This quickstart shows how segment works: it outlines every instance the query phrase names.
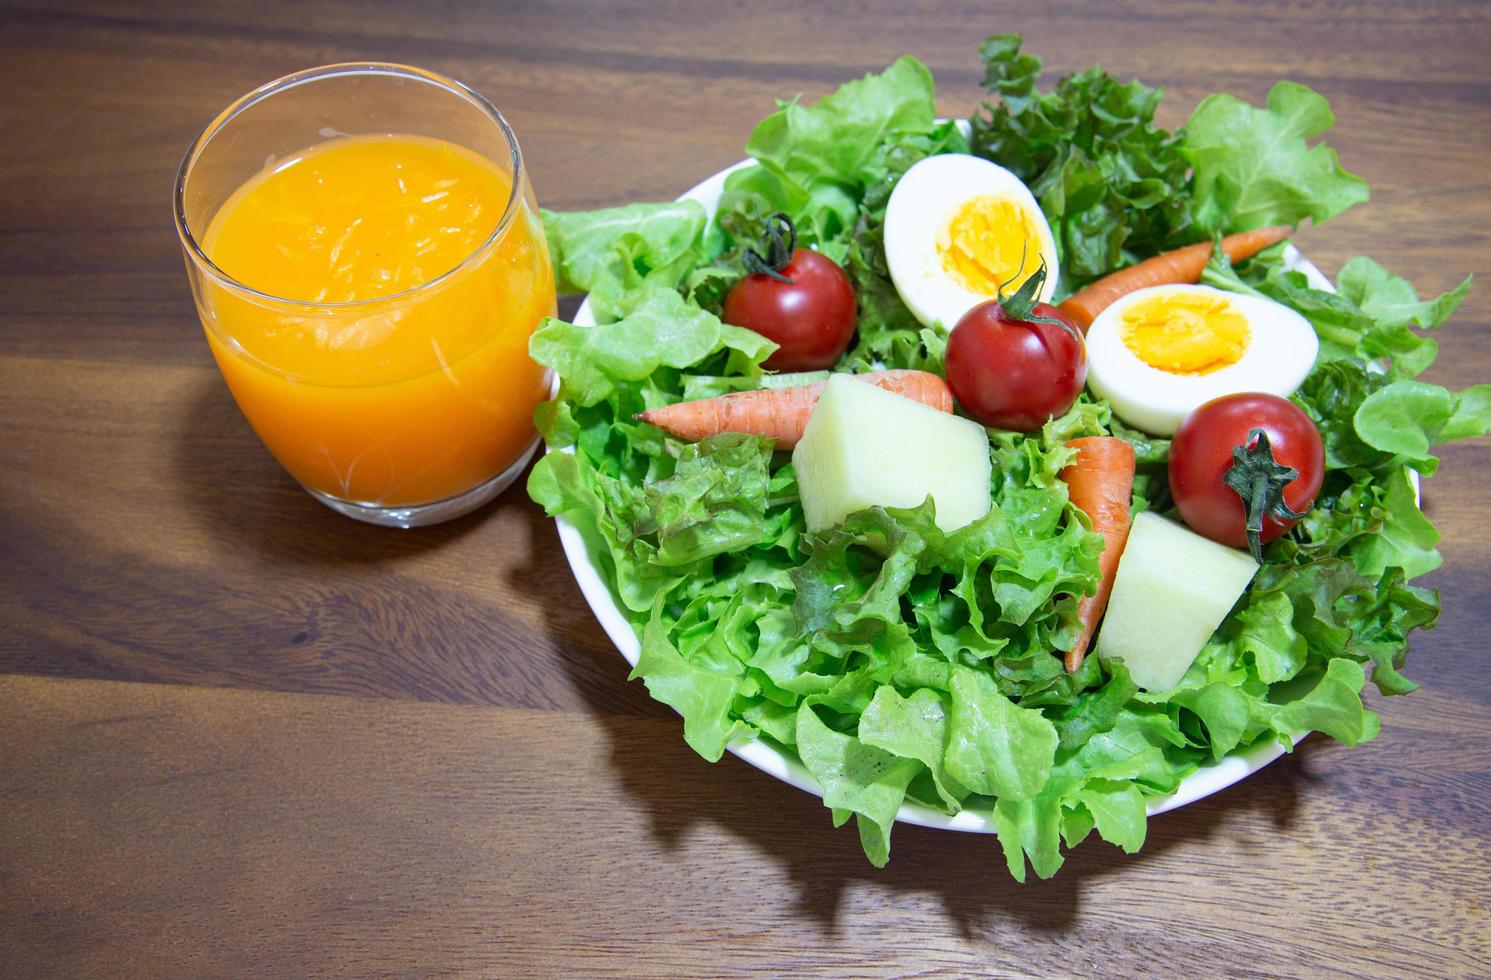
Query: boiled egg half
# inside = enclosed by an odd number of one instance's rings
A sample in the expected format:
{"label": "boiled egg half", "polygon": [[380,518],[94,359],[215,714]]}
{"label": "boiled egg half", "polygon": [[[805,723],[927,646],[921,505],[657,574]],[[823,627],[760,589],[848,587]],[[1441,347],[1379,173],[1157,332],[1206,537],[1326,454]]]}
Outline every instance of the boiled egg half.
{"label": "boiled egg half", "polygon": [[950,330],[968,309],[999,294],[1001,287],[1007,296],[1031,277],[1044,262],[1047,274],[1038,300],[1049,301],[1055,289],[1059,270],[1055,241],[1048,223],[1032,193],[1013,173],[985,159],[965,154],[929,156],[910,167],[896,185],[887,204],[884,226],[885,253],[889,272],[900,297],[921,323]]}
{"label": "boiled egg half", "polygon": [[1126,424],[1155,435],[1172,435],[1189,412],[1215,397],[1241,392],[1264,392],[1286,397],[1296,390],[1312,368],[1319,349],[1318,336],[1309,322],[1296,311],[1267,299],[1228,292],[1203,285],[1165,285],[1138,290],[1114,302],[1096,317],[1086,335],[1090,389],[1110,402],[1115,414]]}

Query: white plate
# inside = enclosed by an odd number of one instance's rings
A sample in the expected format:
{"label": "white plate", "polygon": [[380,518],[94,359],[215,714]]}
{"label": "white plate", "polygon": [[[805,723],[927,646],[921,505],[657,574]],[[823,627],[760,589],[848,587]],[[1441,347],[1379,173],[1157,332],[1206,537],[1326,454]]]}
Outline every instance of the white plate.
{"label": "white plate", "polygon": [[[600,624],[627,662],[635,667],[640,655],[640,640],[626,619],[611,588],[603,579],[579,530],[561,517],[556,520],[561,543],[578,585]],[[1166,812],[1220,791],[1269,764],[1284,752],[1282,744],[1267,740],[1205,765],[1183,780],[1174,793],[1149,800],[1147,810],[1150,815]],[[821,798],[824,791],[797,758],[763,741],[737,739],[728,745],[728,751],[766,773]],[[993,823],[986,815],[966,810],[952,816],[909,801],[898,811],[897,821],[929,827],[977,833],[996,833]],[[706,179],[677,199],[699,201],[712,218],[729,173],[753,163],[747,159]],[[1291,245],[1286,250],[1286,266],[1303,271],[1315,288],[1334,290],[1321,272]],[[578,325],[594,326],[595,322],[587,298],[573,320]]]}

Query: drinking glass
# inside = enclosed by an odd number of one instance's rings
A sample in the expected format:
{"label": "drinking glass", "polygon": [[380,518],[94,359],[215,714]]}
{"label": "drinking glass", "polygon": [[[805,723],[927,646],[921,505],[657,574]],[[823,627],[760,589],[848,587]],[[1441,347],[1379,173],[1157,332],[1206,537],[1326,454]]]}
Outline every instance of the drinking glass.
{"label": "drinking glass", "polygon": [[[516,480],[538,443],[532,411],[549,393],[549,375],[527,356],[528,338],[542,317],[555,314],[554,280],[541,222],[516,135],[497,108],[474,90],[440,74],[396,64],[362,63],[318,67],[282,78],[241,97],[211,122],[184,155],[176,180],[173,208],[193,294],[209,347],[238,406],[271,453],[312,496],[343,514],[379,525],[411,527],[453,518],[486,503]],[[347,238],[325,228],[333,204],[352,235],[366,220],[384,236],[357,253],[359,261],[392,263],[384,251],[404,258],[373,272],[338,261]],[[439,188],[414,199],[402,176],[432,161],[462,176],[422,186]],[[437,236],[452,234],[460,255],[421,267],[419,262]],[[450,189],[474,188],[448,215],[439,201]],[[233,238],[251,217],[258,240]],[[362,283],[361,292],[346,287],[346,275]]]}

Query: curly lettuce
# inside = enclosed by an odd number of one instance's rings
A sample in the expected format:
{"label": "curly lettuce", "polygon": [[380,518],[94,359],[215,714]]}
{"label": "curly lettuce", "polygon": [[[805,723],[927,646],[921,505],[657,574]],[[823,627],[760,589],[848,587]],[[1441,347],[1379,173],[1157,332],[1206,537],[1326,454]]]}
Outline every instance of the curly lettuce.
{"label": "curly lettuce", "polygon": [[1019,34],[989,36],[978,49],[985,66],[984,87],[999,100],[984,107],[970,119],[972,151],[1011,170],[1032,188],[1051,226],[1058,246],[1062,279],[1057,293],[1067,295],[1093,279],[1163,249],[1195,239],[1187,162],[1178,137],[1153,124],[1164,91],[1135,81],[1122,83],[1099,67],[1061,78],[1051,92],[1041,93],[1037,87],[1042,59],[1022,51]]}

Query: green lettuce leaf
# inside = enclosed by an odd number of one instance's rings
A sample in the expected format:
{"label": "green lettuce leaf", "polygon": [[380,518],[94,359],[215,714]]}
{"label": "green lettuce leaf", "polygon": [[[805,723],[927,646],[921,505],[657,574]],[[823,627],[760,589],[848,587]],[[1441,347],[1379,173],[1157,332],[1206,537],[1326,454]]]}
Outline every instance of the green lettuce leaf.
{"label": "green lettuce leaf", "polygon": [[1048,878],[1062,865],[1061,840],[1073,847],[1094,828],[1104,838],[1130,852],[1141,846],[1145,835],[1145,796],[1173,791],[1183,777],[1195,769],[1202,753],[1189,747],[1170,716],[1158,708],[1131,702],[1119,715],[1111,728],[1090,738],[1077,749],[1058,749],[1049,779],[1037,796],[1025,800],[997,799],[992,815],[1011,875],[1018,881],[1025,881],[1026,858],[1039,877]]}
{"label": "green lettuce leaf", "polygon": [[1092,279],[1193,237],[1187,160],[1182,156],[1178,139],[1152,122],[1164,91],[1133,81],[1124,83],[1098,68],[1062,77],[1053,92],[1040,93],[1035,86],[1043,62],[1021,51],[1021,36],[1010,34],[987,37],[979,49],[985,68],[984,86],[999,99],[997,105],[986,104],[970,119],[972,151],[1011,170],[1032,188],[1057,238],[1061,264],[1060,295],[1066,295]]}
{"label": "green lettuce leaf", "polygon": [[1443,559],[1436,548],[1441,535],[1420,509],[1417,491],[1405,467],[1394,470],[1383,484],[1361,487],[1371,501],[1369,525],[1372,530],[1354,537],[1346,551],[1358,571],[1369,578],[1380,578],[1391,566],[1403,570],[1405,579],[1411,579],[1438,568]]}
{"label": "green lettuce leaf", "polygon": [[642,292],[624,319],[597,327],[578,326],[551,318],[544,320],[530,340],[529,353],[537,363],[557,371],[564,387],[563,396],[584,408],[610,397],[621,383],[647,380],[661,367],[687,368],[726,348],[744,355],[739,364],[759,376],[759,364],[776,346],[755,333],[721,323],[718,318],[686,302],[674,289],[654,286]]}
{"label": "green lettuce leaf", "polygon": [[1343,359],[1318,363],[1293,398],[1310,416],[1320,432],[1325,446],[1327,470],[1367,469],[1381,471],[1392,463],[1392,454],[1377,449],[1362,440],[1355,427],[1355,414],[1369,396],[1392,382],[1389,375],[1372,371],[1360,360]]}
{"label": "green lettuce leaf", "polygon": [[1196,222],[1207,233],[1239,231],[1279,224],[1296,225],[1308,217],[1318,224],[1369,198],[1366,182],[1342,169],[1335,151],[1322,143],[1311,145],[1307,141],[1331,128],[1335,120],[1326,99],[1308,87],[1283,80],[1270,89],[1265,109],[1258,109],[1229,94],[1211,94],[1198,105],[1185,126],[1181,151],[1193,169],[1194,191],[1193,205]]}
{"label": "green lettuce leaf", "polygon": [[[1109,680],[1099,688],[1073,700],[1064,710],[1052,715],[1059,734],[1059,748],[1066,751],[1076,751],[1094,736],[1111,730],[1129,702],[1138,690],[1121,661],[1101,664],[1101,670],[1109,676]],[[1084,659],[1084,668],[1095,669],[1101,662],[1095,656]]]}
{"label": "green lettuce leaf", "polygon": [[951,812],[957,811],[969,791],[947,771],[944,761],[949,735],[949,707],[944,697],[932,689],[920,688],[904,698],[892,685],[881,685],[859,719],[858,734],[861,741],[899,757],[919,761],[931,773],[937,793]]}
{"label": "green lettuce leaf", "polygon": [[883,179],[887,170],[881,145],[905,135],[930,133],[936,124],[932,76],[925,66],[914,58],[901,57],[884,71],[846,84],[808,107],[794,99],[780,104],[778,110],[758,123],[745,148],[757,163],[729,175],[726,191],[759,197],[765,204],[764,211],[781,210],[796,221],[802,245],[816,245],[836,260],[843,260],[846,234],[853,228],[864,188]]}
{"label": "green lettuce leaf", "polygon": [[1120,780],[1090,780],[1073,794],[1073,798],[1088,810],[1101,837],[1130,854],[1137,852],[1142,846],[1146,837],[1147,827],[1146,799],[1136,783]]}
{"label": "green lettuce leaf", "polygon": [[685,741],[708,761],[718,761],[731,739],[747,731],[745,724],[731,716],[731,710],[740,686],[740,678],[687,661],[670,642],[661,622],[659,607],[655,606],[642,637],[641,653],[637,664],[628,679],[642,678],[653,698],[674,708],[683,717]]}
{"label": "green lettuce leaf", "polygon": [[1377,321],[1391,325],[1412,325],[1422,328],[1437,328],[1449,319],[1468,293],[1473,277],[1469,275],[1454,289],[1430,300],[1421,300],[1413,286],[1405,279],[1394,275],[1370,258],[1359,256],[1346,262],[1336,280],[1341,296]]}
{"label": "green lettuce leaf", "polygon": [[973,791],[1012,801],[1028,800],[1039,793],[1049,776],[1059,739],[1055,727],[1040,712],[1020,707],[1005,697],[987,674],[964,667],[954,667],[951,682],[951,723],[945,762],[948,772]]}
{"label": "green lettuce leaf", "polygon": [[911,779],[917,772],[918,764],[863,742],[860,738],[832,731],[805,701],[797,712],[797,746],[803,764],[824,789],[824,805],[850,811],[857,815],[861,838],[870,862],[882,868],[889,859],[890,831]]}
{"label": "green lettuce leaf", "polygon": [[1062,829],[1062,817],[1060,805],[1048,795],[1031,799],[998,799],[991,815],[1012,876],[1019,882],[1025,882],[1025,863],[1027,854],[1034,870],[1043,879],[1051,877],[1064,862],[1060,851]]}
{"label": "green lettuce leaf", "polygon": [[1256,703],[1239,687],[1229,683],[1215,682],[1199,687],[1181,689],[1172,696],[1172,702],[1193,712],[1205,727],[1213,758],[1219,759],[1243,743],[1250,728]]}
{"label": "green lettuce leaf", "polygon": [[633,204],[594,211],[561,213],[541,211],[555,271],[558,293],[587,292],[597,321],[606,322],[626,313],[625,295],[648,285],[677,286],[703,258],[706,213],[696,201]]}
{"label": "green lettuce leaf", "polygon": [[1374,739],[1380,730],[1380,720],[1376,714],[1364,708],[1359,696],[1364,683],[1364,671],[1359,663],[1342,657],[1330,660],[1325,674],[1307,694],[1280,707],[1274,719],[1274,727],[1282,734],[1303,731],[1320,731],[1349,746]]}
{"label": "green lettuce leaf", "polygon": [[1400,380],[1374,391],[1364,399],[1353,418],[1356,435],[1368,446],[1397,456],[1419,469],[1431,472],[1438,460],[1428,452],[1433,446],[1455,440],[1482,436],[1491,430],[1491,385],[1477,385],[1456,394],[1442,387],[1411,380]]}
{"label": "green lettuce leaf", "polygon": [[[1345,658],[1373,667],[1372,680],[1383,694],[1406,694],[1418,686],[1400,674],[1407,654],[1407,636],[1415,628],[1433,628],[1439,613],[1438,593],[1406,585],[1402,568],[1388,565],[1379,575],[1365,576],[1347,556],[1310,557],[1301,564],[1275,563],[1263,568],[1239,609],[1273,603],[1267,615],[1288,616],[1291,630],[1306,640],[1306,659],[1271,688],[1270,699],[1284,705],[1302,693],[1290,688],[1313,667],[1321,670],[1330,659]],[[1229,644],[1213,644],[1212,680],[1228,678],[1228,661],[1215,657],[1219,651],[1245,652],[1246,644],[1236,640]]]}
{"label": "green lettuce leaf", "polygon": [[1233,642],[1250,663],[1253,672],[1263,684],[1270,685],[1291,679],[1298,675],[1308,661],[1309,644],[1292,623],[1294,610],[1288,596],[1279,591],[1258,590],[1249,594],[1248,599],[1234,615],[1238,631]]}
{"label": "green lettuce leaf", "polygon": [[770,447],[758,437],[727,433],[682,448],[673,475],[644,485],[643,504],[631,531],[636,535],[655,535],[658,545],[653,561],[660,566],[685,566],[716,555],[743,550],[766,542]]}

